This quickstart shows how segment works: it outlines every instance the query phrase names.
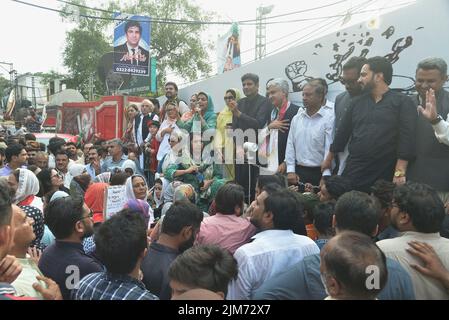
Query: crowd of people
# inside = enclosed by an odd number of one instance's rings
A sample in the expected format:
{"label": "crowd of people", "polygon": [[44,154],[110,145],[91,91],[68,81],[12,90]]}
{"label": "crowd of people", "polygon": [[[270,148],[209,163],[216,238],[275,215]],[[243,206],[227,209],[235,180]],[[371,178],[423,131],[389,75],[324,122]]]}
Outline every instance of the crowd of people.
{"label": "crowd of people", "polygon": [[[242,76],[242,93],[236,87],[224,90],[224,108],[216,115],[212,96],[202,91],[191,96],[189,105],[178,98],[177,84],[169,82],[165,84],[166,101],[161,107],[157,98],[127,105],[123,137],[105,141],[95,136],[93,141],[69,142],[55,135],[47,146],[39,143],[33,134],[20,131],[9,133],[0,145],[0,299],[149,300],[192,299],[265,300],[298,299],[377,299],[386,300],[449,299],[449,93],[442,88],[447,80],[447,65],[441,58],[429,58],[419,62],[416,69],[416,96],[407,96],[390,88],[393,72],[392,64],[384,57],[352,57],[343,66],[341,81],[346,90],[332,102],[328,98],[327,82],[321,78],[310,78],[302,88],[303,106],[294,105],[289,99],[290,86],[285,79],[275,78],[267,82],[265,96],[259,94],[259,76],[250,73]],[[105,218],[105,196],[107,187],[121,185],[126,189],[125,206],[111,217]],[[246,132],[242,140],[236,132]]]}

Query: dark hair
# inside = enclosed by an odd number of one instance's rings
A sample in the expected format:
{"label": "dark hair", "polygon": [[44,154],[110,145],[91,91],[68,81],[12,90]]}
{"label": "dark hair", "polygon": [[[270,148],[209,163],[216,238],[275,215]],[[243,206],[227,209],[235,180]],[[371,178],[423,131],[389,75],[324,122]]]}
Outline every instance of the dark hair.
{"label": "dark hair", "polygon": [[275,229],[286,230],[292,230],[295,226],[300,218],[304,214],[304,210],[301,204],[295,196],[295,195],[288,191],[287,189],[281,190],[277,189],[279,190],[268,195],[264,202],[265,208],[265,212],[271,212],[273,215],[273,224]]}
{"label": "dark hair", "polygon": [[401,211],[407,213],[410,217],[412,224],[418,232],[427,233],[434,233],[439,232],[445,216],[445,209],[443,203],[434,189],[427,185],[413,182],[409,182],[404,185],[396,187],[393,194],[393,200],[398,206]]}
{"label": "dark hair", "polygon": [[174,87],[176,91],[178,91],[178,87],[176,83],[174,82],[166,82],[164,86],[165,87],[169,85]]}
{"label": "dark hair", "polygon": [[285,192],[290,193],[296,199],[297,203],[296,208],[298,212],[295,223],[291,224],[289,229],[290,229],[295,233],[301,235],[307,235],[304,219],[304,206],[297,196],[297,193],[294,193],[277,183],[271,183],[264,185],[261,189],[262,192],[266,192],[269,196],[281,190]]}
{"label": "dark hair", "polygon": [[351,185],[350,181],[346,178],[341,176],[335,175],[333,176],[324,176],[323,179],[324,183],[329,194],[332,198],[336,200],[345,193],[351,191]]}
{"label": "dark hair", "polygon": [[[388,276],[388,272],[386,264],[386,258],[384,254],[372,241],[367,235],[352,231],[345,231],[332,239],[332,246],[330,250],[325,250],[322,256],[322,261],[326,268],[326,273],[332,276],[338,281],[350,298],[365,299],[374,299],[386,285]],[[370,274],[368,271],[370,266],[375,266],[379,272],[379,286],[367,287],[367,281]]]}
{"label": "dark hair", "polygon": [[382,209],[386,209],[386,208],[390,207],[393,199],[393,193],[394,191],[396,186],[393,182],[384,180],[377,180],[371,188],[371,192],[373,196],[374,196],[378,199]]}
{"label": "dark hair", "polygon": [[32,133],[26,133],[24,137],[25,137],[25,141],[26,140],[36,141],[36,136]]}
{"label": "dark hair", "polygon": [[8,183],[4,180],[0,179],[0,226],[10,225],[11,221],[12,213],[12,206],[9,190],[10,192],[10,189]]}
{"label": "dark hair", "polygon": [[245,80],[249,80],[253,82],[254,82],[255,85],[258,85],[259,83],[259,76],[255,74],[251,73],[245,73],[241,78],[241,82],[244,82]]}
{"label": "dark hair", "polygon": [[[55,141],[48,144],[48,149],[54,156],[58,151],[62,151],[61,148],[63,146],[66,144],[64,139],[60,138],[56,138],[59,139]],[[52,139],[54,139],[53,137]]]}
{"label": "dark hair", "polygon": [[378,224],[381,209],[377,199],[365,193],[357,191],[351,191],[341,196],[337,202],[335,208],[335,213],[336,227],[340,230],[350,230],[360,232],[369,236],[371,236]]}
{"label": "dark hair", "polygon": [[197,206],[193,204],[188,201],[182,200],[183,201],[178,201],[172,204],[165,215],[162,223],[161,232],[172,236],[177,235],[181,232],[184,227],[191,226],[196,229],[199,228],[203,219],[203,214]]}
{"label": "dark hair", "polygon": [[55,157],[55,158],[59,155],[63,155],[67,156],[68,159],[69,157],[69,156],[67,152],[63,150],[60,150],[56,152]]}
{"label": "dark hair", "polygon": [[48,226],[51,231],[58,240],[67,238],[74,232],[74,228],[77,222],[82,218],[83,212],[83,203],[82,198],[78,199],[75,199],[70,196],[51,201],[48,205],[46,209],[45,218],[45,222]]}
{"label": "dark hair", "polygon": [[40,151],[41,151],[45,152],[47,147],[46,146],[44,143],[39,143],[40,147]]}
{"label": "dark hair", "polygon": [[12,158],[12,156],[17,156],[17,158],[20,154],[25,148],[23,145],[19,144],[13,144],[11,145],[10,145],[6,148],[5,153],[6,160],[7,162],[11,162]]}
{"label": "dark hair", "polygon": [[107,271],[116,274],[129,274],[136,266],[139,257],[147,247],[147,227],[142,216],[136,212],[129,209],[124,209],[104,222],[98,229],[94,237],[96,248],[96,253],[105,266]]}
{"label": "dark hair", "polygon": [[93,145],[93,146],[89,148],[89,151],[93,149],[96,150],[97,154],[100,155],[101,149],[105,149],[99,145]]}
{"label": "dark hair", "polygon": [[314,218],[313,221],[315,228],[319,233],[323,235],[330,236],[333,234],[332,221],[334,212],[335,204],[332,202],[326,202],[324,203],[320,203],[316,205],[313,211]]}
{"label": "dark hair", "polygon": [[76,149],[77,147],[76,143],[72,142],[68,142],[67,141],[66,146],[73,145]]}
{"label": "dark hair", "polygon": [[233,89],[229,89],[227,90],[226,90],[225,94],[230,93],[231,93],[231,95],[235,98],[237,98],[237,95],[235,90]]}
{"label": "dark hair", "polygon": [[51,181],[51,171],[54,170],[57,172],[59,171],[55,168],[46,168],[42,170],[35,176],[38,178],[40,187],[39,192],[37,195],[38,197],[42,197],[52,190],[53,187]]}
{"label": "dark hair", "polygon": [[326,87],[320,82],[312,78],[313,79],[308,79],[307,82],[304,87],[307,86],[311,86],[313,89],[315,94],[322,97],[323,101],[324,101],[326,94]]}
{"label": "dark hair", "polygon": [[235,207],[238,206],[243,209],[244,197],[244,190],[242,186],[235,184],[226,184],[219,188],[215,197],[215,201],[216,211],[222,214],[231,215],[235,215]]}
{"label": "dark hair", "polygon": [[393,70],[391,62],[389,61],[384,57],[378,56],[367,59],[366,64],[368,64],[370,68],[370,70],[374,73],[383,73],[384,80],[387,85],[390,85],[392,81]]}
{"label": "dark hair", "polygon": [[204,246],[196,246],[187,250],[175,259],[169,268],[168,275],[170,279],[195,288],[201,288],[210,290],[214,292],[223,292],[226,296],[229,282],[237,277],[238,271],[237,262],[229,252],[215,245],[206,245]]}
{"label": "dark hair", "polygon": [[125,172],[119,171],[121,172],[113,173],[113,174],[111,173],[110,181],[110,185],[112,186],[116,186],[123,185],[125,184],[128,177],[128,174]]}
{"label": "dark hair", "polygon": [[282,186],[280,184],[276,183],[269,183],[262,187],[261,189],[262,193],[263,191],[267,192],[268,195],[270,195],[282,189]]}
{"label": "dark hair", "polygon": [[13,174],[15,178],[17,183],[19,183],[20,175],[20,169],[18,169],[20,168],[16,169],[11,173]]}
{"label": "dark hair", "polygon": [[328,91],[328,85],[326,80],[322,78],[313,78],[307,81],[314,84],[316,83],[321,85],[324,89],[324,95],[326,95]]}
{"label": "dark hair", "polygon": [[153,104],[154,106],[157,110],[154,111],[159,111],[160,107],[160,103],[158,99],[156,98],[149,98],[149,99]]}
{"label": "dark hair", "polygon": [[138,21],[132,20],[130,20],[126,22],[124,29],[125,29],[125,33],[127,33],[128,29],[132,27],[138,27],[139,31],[139,33],[142,33],[142,29],[141,25]]}
{"label": "dark hair", "polygon": [[268,185],[269,184],[278,184],[280,187],[282,183],[277,175],[261,175],[257,178],[257,182],[256,183],[260,190],[263,190],[264,186]]}
{"label": "dark hair", "polygon": [[163,185],[163,183],[161,179],[159,178],[157,179],[155,179],[154,184],[158,183],[159,184]]}
{"label": "dark hair", "polygon": [[360,74],[362,67],[367,63],[367,59],[364,57],[352,56],[343,66],[343,70],[356,69],[358,73],[359,74]]}

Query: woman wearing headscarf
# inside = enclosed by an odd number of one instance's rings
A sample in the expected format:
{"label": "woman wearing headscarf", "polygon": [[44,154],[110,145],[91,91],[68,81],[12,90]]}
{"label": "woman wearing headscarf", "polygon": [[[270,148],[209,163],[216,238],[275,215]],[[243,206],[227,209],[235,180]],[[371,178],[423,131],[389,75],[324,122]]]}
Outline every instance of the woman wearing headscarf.
{"label": "woman wearing headscarf", "polygon": [[[144,177],[138,174],[135,174],[127,179],[125,184],[126,196],[128,200],[136,200],[134,199],[142,200],[148,202],[147,197],[148,199],[148,187]],[[149,205],[148,207],[148,211],[150,218],[150,224],[154,221],[153,211]]]}
{"label": "woman wearing headscarf", "polygon": [[201,136],[193,135],[191,144],[193,152],[201,152],[202,156],[201,161],[198,166],[198,172],[196,177],[199,181],[199,198],[197,202],[199,207],[205,212],[208,212],[211,203],[220,187],[226,183],[226,179],[223,179],[220,167],[214,163],[214,158],[212,155],[213,144],[204,145],[201,139]]}
{"label": "woman wearing headscarf", "polygon": [[46,247],[40,244],[44,234],[44,229],[45,227],[43,214],[41,210],[35,207],[27,205],[20,206],[20,208],[25,212],[26,216],[33,219],[34,220],[33,227],[33,231],[35,235],[35,239],[31,243],[30,247],[35,247],[39,249],[43,249]]}
{"label": "woman wearing headscarf", "polygon": [[[223,109],[219,114],[217,118],[217,128],[215,138],[214,136],[215,149],[218,154],[222,159],[224,164],[222,168],[223,168],[223,174],[225,178],[231,181],[235,180],[235,170],[233,162],[234,149],[233,144],[233,139],[226,134],[226,129],[232,129],[232,120],[233,116],[232,112],[228,106],[236,105],[238,100],[241,98],[241,92],[237,89],[232,88],[227,90],[224,97],[225,105]],[[230,157],[233,158],[226,159]]]}
{"label": "woman wearing headscarf", "polygon": [[[84,201],[87,206],[92,212],[93,216],[94,228],[94,233],[100,225],[104,220],[104,214],[103,212],[105,195],[108,184],[106,183],[92,183],[88,188],[85,193],[84,197]],[[95,251],[95,244],[94,237],[93,235],[84,239],[83,240],[83,248],[85,253],[89,254]]]}
{"label": "woman wearing headscarf", "polygon": [[150,229],[150,218],[151,218],[149,213],[150,211],[150,207],[148,203],[146,201],[138,199],[129,199],[126,203],[124,207],[136,212],[140,214],[143,218],[148,229]]}
{"label": "woman wearing headscarf", "polygon": [[13,202],[19,206],[32,206],[38,208],[41,212],[43,209],[43,204],[42,199],[36,196],[39,192],[39,181],[33,172],[26,169],[18,168],[8,177],[8,181],[12,192],[16,191],[13,200]]}
{"label": "woman wearing headscarf", "polygon": [[84,201],[88,207],[92,210],[93,214],[93,220],[94,224],[103,222],[103,218],[104,202],[105,192],[108,185],[107,183],[92,183],[86,191],[84,198]]}
{"label": "woman wearing headscarf", "polygon": [[[197,104],[194,110],[195,112],[194,116],[189,120],[185,122],[179,121],[177,123],[179,128],[183,129],[191,133],[193,132],[198,133],[205,132],[206,130],[215,129],[217,122],[217,117],[214,110],[214,105],[211,97],[207,94],[203,92],[199,92],[197,95]],[[196,126],[200,123],[200,127]]]}
{"label": "woman wearing headscarf", "polygon": [[184,137],[176,132],[172,132],[169,140],[171,148],[169,153],[164,158],[162,161],[161,168],[164,178],[171,182],[175,180],[184,182],[182,183],[192,184],[198,193],[199,188],[199,181],[197,177],[198,168],[191,157],[190,152],[187,148],[189,144],[184,140],[189,138],[188,137]]}
{"label": "woman wearing headscarf", "polygon": [[131,176],[138,173],[138,170],[136,164],[133,160],[129,160],[129,158],[127,161],[126,159],[122,165],[121,169],[129,175],[127,176]]}

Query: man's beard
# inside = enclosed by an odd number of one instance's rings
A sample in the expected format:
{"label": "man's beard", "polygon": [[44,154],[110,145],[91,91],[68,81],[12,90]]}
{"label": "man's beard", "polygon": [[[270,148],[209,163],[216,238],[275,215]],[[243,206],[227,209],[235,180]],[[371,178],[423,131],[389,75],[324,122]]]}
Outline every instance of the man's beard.
{"label": "man's beard", "polygon": [[193,234],[192,234],[191,238],[186,241],[179,246],[179,252],[182,253],[192,247],[194,243],[195,239],[195,235]]}
{"label": "man's beard", "polygon": [[85,231],[82,237],[81,236],[81,240],[83,240],[93,235],[94,234],[94,230],[93,228],[89,228],[84,222],[85,230]]}
{"label": "man's beard", "polygon": [[375,86],[374,83],[374,78],[369,81],[369,82],[362,86],[361,93],[364,94],[371,93],[373,90]]}

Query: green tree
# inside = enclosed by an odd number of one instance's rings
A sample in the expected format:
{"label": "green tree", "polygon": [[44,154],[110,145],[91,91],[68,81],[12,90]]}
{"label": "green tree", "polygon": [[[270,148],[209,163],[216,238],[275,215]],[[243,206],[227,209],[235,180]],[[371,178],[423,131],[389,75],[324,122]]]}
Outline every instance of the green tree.
{"label": "green tree", "polygon": [[10,88],[10,81],[1,76],[0,77],[0,98],[8,94],[9,90],[6,90]]}
{"label": "green tree", "polygon": [[[62,14],[63,18],[77,23],[77,27],[66,33],[66,42],[63,54],[63,59],[64,65],[69,69],[69,76],[66,80],[67,86],[80,91],[87,98],[90,86],[90,77],[93,76],[93,80],[94,94],[102,94],[106,91],[104,85],[99,79],[97,73],[97,67],[101,57],[106,53],[112,50],[109,39],[104,35],[104,30],[108,24],[108,20],[90,19],[79,17],[79,14],[90,15],[96,15],[94,11],[88,9],[70,5],[65,5],[62,10],[71,14],[66,15]],[[74,3],[85,5],[85,1],[75,0]]]}
{"label": "green tree", "polygon": [[[157,59],[157,70],[158,88],[162,88],[162,84],[174,73],[181,77],[191,81],[210,73],[211,67],[208,61],[207,49],[212,49],[212,43],[201,43],[201,32],[206,28],[202,24],[170,24],[153,22],[152,26],[150,55]],[[106,30],[113,25],[113,20],[81,18],[77,21],[77,27],[67,33],[66,44],[63,54],[64,64],[70,70],[70,78],[67,85],[80,90],[83,94],[87,94],[89,79],[90,75],[95,73],[98,62],[102,55],[113,50],[111,46],[113,34],[106,36]],[[203,21],[210,21],[210,13],[204,13],[200,7],[190,4],[188,0],[136,0],[131,4],[123,6],[117,1],[110,1],[107,5],[107,11],[131,13],[137,15],[147,15],[155,19],[173,19]],[[66,5],[61,9],[72,14],[62,16],[66,19],[71,20],[76,19],[78,13],[106,18],[111,18],[112,14],[108,12],[92,10],[87,8],[70,5]],[[104,93],[104,86],[100,82],[97,75],[95,83],[95,93]],[[85,0],[73,0],[77,4],[86,5]]]}

